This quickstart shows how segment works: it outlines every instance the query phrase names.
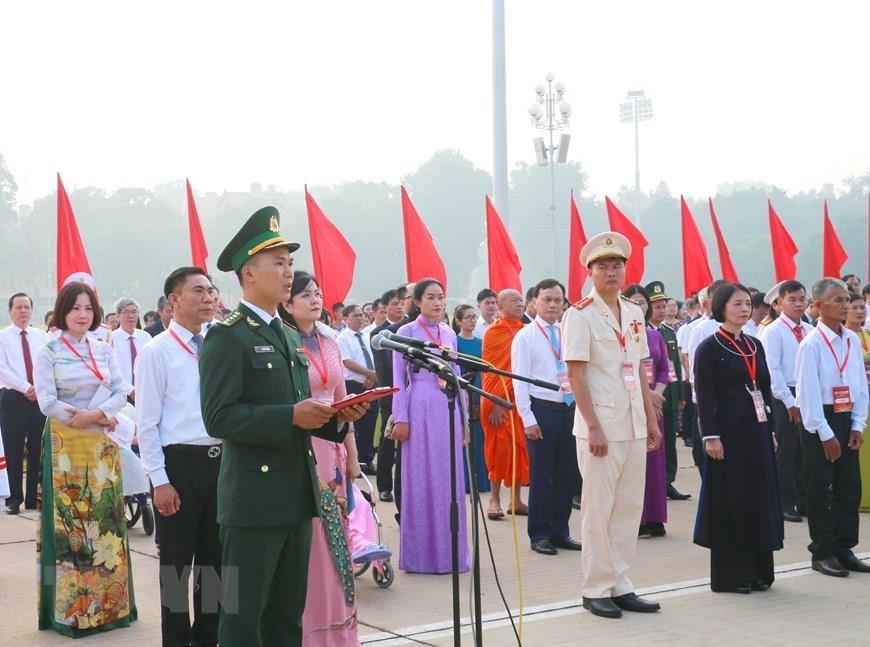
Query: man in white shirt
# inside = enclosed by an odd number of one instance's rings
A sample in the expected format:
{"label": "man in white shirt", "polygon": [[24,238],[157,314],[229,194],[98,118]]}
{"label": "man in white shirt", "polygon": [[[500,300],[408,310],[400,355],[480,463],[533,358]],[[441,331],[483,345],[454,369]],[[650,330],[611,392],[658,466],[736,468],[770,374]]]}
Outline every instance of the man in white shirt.
{"label": "man in white shirt", "polygon": [[845,284],[837,279],[825,278],[813,285],[812,298],[821,312],[818,324],[799,346],[796,364],[796,397],[804,427],[801,438],[807,481],[807,516],[811,542],[812,568],[825,575],[844,577],[851,571],[870,573],[870,566],[857,559],[852,550],[857,545],[859,537],[859,507],[861,492],[858,452],[862,444],[868,409],[868,391],[860,340],[840,322],[846,319],[849,297]]}
{"label": "man in white shirt", "polygon": [[568,550],[581,550],[581,544],[570,537],[569,526],[573,494],[577,489],[579,478],[575,440],[573,435],[574,403],[567,374],[567,367],[561,356],[562,335],[559,321],[562,315],[565,290],[555,279],[544,279],[533,288],[532,296],[536,309],[536,315],[532,322],[517,332],[511,344],[511,366],[514,373],[559,385],[560,391],[548,390],[521,380],[513,380],[516,405],[525,429],[530,469],[527,530],[533,551],[546,555],[555,555],[558,547]]}
{"label": "man in white shirt", "polygon": [[[200,268],[183,267],[171,272],[163,288],[174,313],[168,328],[148,342],[139,353],[136,364],[137,420],[141,460],[153,484],[160,546],[160,578],[162,641],[163,646],[216,645],[218,638],[218,602],[220,587],[221,550],[217,520],[217,482],[221,460],[221,441],[208,435],[203,422],[200,404],[199,348],[203,341],[202,326],[213,317],[215,306],[210,280]],[[190,623],[188,593],[190,572],[194,567],[194,623]]]}
{"label": "man in white shirt", "polygon": [[478,308],[479,314],[473,335],[476,338],[482,339],[485,332],[495,319],[498,312],[497,294],[491,288],[485,288],[478,293],[477,298]]}
{"label": "man in white shirt", "polygon": [[128,392],[128,397],[132,402],[135,397],[135,378],[134,371],[136,360],[143,347],[151,340],[151,336],[146,332],[136,327],[139,320],[139,305],[133,298],[125,297],[118,300],[115,304],[114,309],[118,316],[119,327],[112,335],[112,344],[124,379],[127,384]]}
{"label": "man in white shirt", "polygon": [[751,295],[752,303],[752,312],[750,320],[743,326],[743,333],[752,336],[759,338],[763,329],[759,330],[759,325],[771,309],[764,301],[765,295],[759,292],[757,292]]}
{"label": "man in white shirt", "polygon": [[[40,453],[41,437],[45,421],[37,403],[33,375],[33,363],[36,353],[48,340],[48,334],[31,326],[32,310],[32,300],[26,293],[17,293],[11,296],[8,303],[11,325],[0,331],[0,387],[4,387],[0,392],[0,430],[5,450],[10,494],[5,500],[5,510],[7,514],[19,514],[22,503],[28,509],[35,509],[37,505],[37,493],[41,470]],[[23,487],[23,468],[25,449],[27,454],[27,474],[26,493]]]}
{"label": "man in white shirt", "polygon": [[[374,387],[377,381],[369,337],[362,332],[364,320],[361,306],[352,304],[345,307],[342,313],[345,327],[337,337],[344,367],[344,376],[347,394],[360,393]],[[354,429],[362,472],[375,476],[374,457],[374,429],[377,417],[377,410],[372,406],[363,417],[354,423]]]}
{"label": "man in white shirt", "polygon": [[771,380],[771,388],[773,396],[773,419],[778,447],[776,458],[783,517],[786,521],[801,522],[806,503],[805,480],[803,476],[803,461],[800,449],[801,427],[800,410],[795,401],[796,380],[795,363],[800,344],[814,328],[802,320],[806,307],[806,290],[799,281],[786,281],[780,285],[777,297],[781,305],[781,315],[765,328],[761,336]]}

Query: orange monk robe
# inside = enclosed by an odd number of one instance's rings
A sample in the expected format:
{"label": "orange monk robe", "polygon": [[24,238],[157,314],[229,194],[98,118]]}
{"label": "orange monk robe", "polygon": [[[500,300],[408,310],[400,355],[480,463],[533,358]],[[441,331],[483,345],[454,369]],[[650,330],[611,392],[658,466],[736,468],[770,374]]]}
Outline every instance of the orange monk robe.
{"label": "orange monk robe", "polygon": [[[503,481],[506,487],[512,487],[514,471],[513,459],[516,454],[516,477],[518,485],[529,485],[529,465],[523,421],[515,408],[504,417],[501,425],[495,426],[489,422],[489,416],[496,405],[485,398],[481,398],[481,422],[484,433],[484,456],[491,481]],[[522,322],[500,317],[489,326],[484,334],[482,344],[482,359],[502,370],[511,371],[511,346],[514,336],[523,326]],[[498,396],[516,405],[512,379],[489,373],[482,373],[482,388],[487,392]]]}

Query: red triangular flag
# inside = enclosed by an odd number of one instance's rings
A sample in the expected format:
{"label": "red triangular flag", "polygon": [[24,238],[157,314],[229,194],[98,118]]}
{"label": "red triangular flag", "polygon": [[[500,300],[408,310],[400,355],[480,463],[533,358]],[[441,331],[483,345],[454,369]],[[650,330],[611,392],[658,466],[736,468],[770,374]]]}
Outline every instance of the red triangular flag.
{"label": "red triangular flag", "polygon": [[66,283],[77,281],[85,283],[95,289],[95,283],[70,202],[58,172],[57,177],[57,241],[56,245],[57,263],[56,267],[57,271],[56,282],[58,293]]}
{"label": "red triangular flag", "polygon": [[319,281],[324,301],[324,306],[331,311],[334,304],[344,301],[352,286],[356,255],[353,249],[337,227],[327,218],[305,186],[305,197],[315,276]]}
{"label": "red triangular flag", "polygon": [[837,235],[829,216],[827,202],[825,199],[824,204],[823,245],[823,276],[828,277],[839,278],[843,266],[848,258],[848,254],[842,245]]}
{"label": "red triangular flag", "polygon": [[418,213],[405,189],[402,185],[401,190],[401,199],[406,262],[407,282],[415,282],[425,278],[434,278],[440,281],[445,291],[447,290],[447,276],[444,264],[438,253],[431,235]]}
{"label": "red triangular flag", "polygon": [[719,226],[718,220],[713,206],[712,199],[708,197],[709,210],[713,228],[715,234],[722,278],[727,281],[735,282],[739,282],[739,279],[731,259],[729,251]]}
{"label": "red triangular flag", "polygon": [[208,273],[207,265],[206,261],[209,254],[199,219],[198,213],[189,179],[186,179],[188,214],[189,237],[191,249],[192,261],[192,266],[197,267]]}
{"label": "red triangular flag", "polygon": [[516,250],[508,232],[505,228],[501,218],[492,204],[488,196],[486,196],[486,230],[488,257],[489,287],[497,293],[504,289],[511,288],[521,292],[522,288],[520,273],[522,269]]}
{"label": "red triangular flag", "polygon": [[785,280],[793,280],[796,276],[796,264],[794,257],[799,250],[775,211],[770,200],[768,200],[769,216],[769,224],[774,265],[775,280],[776,284]]}
{"label": "red triangular flag", "polygon": [[567,291],[567,299],[573,303],[579,301],[582,297],[582,289],[588,275],[588,269],[579,261],[581,248],[587,243],[587,239],[578,208],[575,202],[572,188],[570,202],[569,249],[568,269],[569,268]]}
{"label": "red triangular flag", "polygon": [[713,281],[705,244],[694,218],[682,195],[681,196],[681,214],[682,248],[684,287],[684,294],[688,296],[698,292],[705,287],[709,286]]}
{"label": "red triangular flag", "polygon": [[643,234],[615,205],[609,198],[605,197],[608,218],[610,229],[625,236],[631,244],[631,256],[626,265],[626,285],[640,284],[644,273],[644,248],[648,246],[648,241]]}

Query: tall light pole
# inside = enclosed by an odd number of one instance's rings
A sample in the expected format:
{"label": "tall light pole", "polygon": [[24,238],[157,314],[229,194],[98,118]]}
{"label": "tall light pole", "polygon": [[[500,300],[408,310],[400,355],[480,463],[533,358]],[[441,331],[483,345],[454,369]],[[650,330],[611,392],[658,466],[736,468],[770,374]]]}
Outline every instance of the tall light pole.
{"label": "tall light pole", "polygon": [[547,86],[538,83],[535,87],[536,101],[528,107],[528,111],[536,128],[549,134],[549,146],[541,136],[533,141],[538,166],[549,166],[551,195],[550,210],[551,242],[551,275],[555,278],[556,240],[555,163],[566,163],[570,136],[566,133],[561,134],[559,145],[555,145],[554,138],[555,131],[560,131],[568,127],[571,114],[571,105],[564,99],[565,87],[562,82],[554,83],[554,75],[550,72],[546,77]]}
{"label": "tall light pole", "polygon": [[493,41],[492,45],[493,127],[493,194],[495,205],[507,228],[510,229],[509,216],[508,189],[507,150],[506,87],[505,29],[505,19],[504,0],[493,0],[492,7]]}
{"label": "tall light pole", "polygon": [[640,213],[639,209],[640,199],[639,146],[639,122],[651,119],[653,115],[652,103],[651,98],[646,97],[644,90],[628,91],[625,102],[620,103],[620,122],[625,123],[633,123],[635,131],[635,215],[637,224],[640,225]]}

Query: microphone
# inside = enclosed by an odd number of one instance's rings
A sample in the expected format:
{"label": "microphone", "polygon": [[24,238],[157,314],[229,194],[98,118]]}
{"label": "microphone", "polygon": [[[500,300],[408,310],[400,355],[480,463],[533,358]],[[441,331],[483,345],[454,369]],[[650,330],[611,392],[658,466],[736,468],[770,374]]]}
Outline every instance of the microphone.
{"label": "microphone", "polygon": [[[382,331],[371,338],[371,347],[377,350],[386,350],[398,352],[411,359],[416,359],[425,361],[436,365],[440,368],[445,367],[444,363],[440,358],[414,346],[396,340],[397,337],[402,340],[411,338],[401,336],[393,335],[387,331]],[[423,343],[422,340],[412,339],[415,342]]]}
{"label": "microphone", "polygon": [[395,342],[418,348],[440,348],[439,344],[411,337],[400,335],[387,330],[383,330],[378,334],[383,336],[386,340],[391,340]]}

